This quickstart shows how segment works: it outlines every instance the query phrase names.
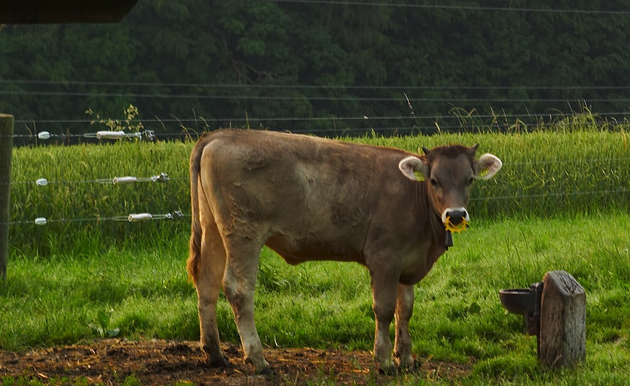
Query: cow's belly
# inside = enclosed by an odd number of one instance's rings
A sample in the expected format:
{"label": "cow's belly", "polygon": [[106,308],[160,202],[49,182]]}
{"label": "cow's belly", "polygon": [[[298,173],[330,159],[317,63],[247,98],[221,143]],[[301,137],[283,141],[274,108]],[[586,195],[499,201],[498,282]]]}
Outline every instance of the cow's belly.
{"label": "cow's belly", "polygon": [[307,261],[320,260],[348,261],[363,262],[359,253],[347,243],[341,244],[333,240],[328,240],[316,238],[300,238],[290,237],[283,235],[276,235],[271,237],[267,240],[266,245],[277,253],[288,263],[294,265]]}

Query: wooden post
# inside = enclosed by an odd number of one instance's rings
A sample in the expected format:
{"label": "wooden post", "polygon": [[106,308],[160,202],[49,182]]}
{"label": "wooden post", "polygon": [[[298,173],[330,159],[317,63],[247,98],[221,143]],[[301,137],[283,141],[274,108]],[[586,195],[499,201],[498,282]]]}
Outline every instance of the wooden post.
{"label": "wooden post", "polygon": [[10,208],[10,183],[13,137],[13,133],[14,117],[10,115],[0,114],[0,213],[0,280],[6,280],[6,275],[9,247],[9,234]]}
{"label": "wooden post", "polygon": [[586,355],[586,295],[584,289],[571,275],[564,271],[552,271],[545,274],[540,308],[539,358],[542,363],[552,367],[564,367],[573,368],[580,362],[585,361]]}

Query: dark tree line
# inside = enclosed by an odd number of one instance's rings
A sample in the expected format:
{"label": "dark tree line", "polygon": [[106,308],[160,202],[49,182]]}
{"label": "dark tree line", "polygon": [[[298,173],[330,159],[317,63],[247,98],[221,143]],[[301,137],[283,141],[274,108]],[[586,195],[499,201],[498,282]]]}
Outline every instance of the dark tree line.
{"label": "dark tree line", "polygon": [[90,130],[89,126],[69,121],[93,119],[83,112],[89,108],[105,117],[120,117],[124,108],[130,104],[139,107],[142,119],[160,118],[165,131],[179,125],[194,126],[188,119],[199,119],[212,128],[223,126],[259,126],[282,130],[332,131],[338,134],[347,129],[390,129],[450,127],[461,123],[461,118],[453,124],[445,116],[474,114],[506,116],[505,121],[558,112],[569,113],[584,106],[598,113],[626,113],[630,104],[630,14],[625,1],[561,0],[455,1],[405,0],[380,0],[376,6],[340,1],[325,2],[238,0],[141,0],[122,23],[113,25],[77,25],[3,26],[0,32],[0,109],[42,130],[46,120],[60,121],[56,127],[82,131]]}

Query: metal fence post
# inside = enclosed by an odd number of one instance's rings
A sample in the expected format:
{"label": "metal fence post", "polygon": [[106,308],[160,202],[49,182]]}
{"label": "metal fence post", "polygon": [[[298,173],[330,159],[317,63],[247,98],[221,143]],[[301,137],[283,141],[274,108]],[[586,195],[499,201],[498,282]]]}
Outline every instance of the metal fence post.
{"label": "metal fence post", "polygon": [[13,140],[14,118],[12,115],[0,114],[0,208],[0,280],[6,280],[7,265],[9,250],[9,232],[10,210],[10,181]]}

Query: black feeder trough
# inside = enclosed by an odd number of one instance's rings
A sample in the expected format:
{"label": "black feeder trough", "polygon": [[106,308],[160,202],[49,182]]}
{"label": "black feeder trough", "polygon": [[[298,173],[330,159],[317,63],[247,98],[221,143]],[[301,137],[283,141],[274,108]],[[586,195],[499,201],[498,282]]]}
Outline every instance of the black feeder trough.
{"label": "black feeder trough", "polygon": [[540,306],[543,287],[543,282],[539,282],[531,285],[530,289],[504,289],[499,292],[501,302],[505,309],[511,313],[523,315],[525,319],[527,334],[539,337],[540,325]]}

